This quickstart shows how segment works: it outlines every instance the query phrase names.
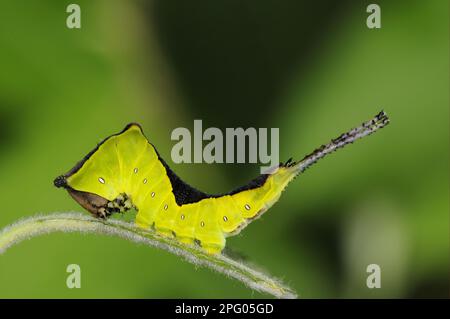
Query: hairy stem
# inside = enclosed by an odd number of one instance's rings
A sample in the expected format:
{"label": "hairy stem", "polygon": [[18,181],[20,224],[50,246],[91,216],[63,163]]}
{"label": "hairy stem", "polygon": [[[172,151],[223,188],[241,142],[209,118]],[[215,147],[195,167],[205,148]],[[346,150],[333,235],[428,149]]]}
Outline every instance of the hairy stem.
{"label": "hairy stem", "polygon": [[296,293],[276,279],[272,278],[261,272],[223,255],[211,255],[196,247],[183,244],[173,239],[160,236],[155,232],[137,228],[134,224],[116,220],[101,220],[79,213],[56,213],[48,215],[27,218],[6,227],[0,231],[0,254],[4,253],[8,248],[26,239],[45,234],[56,232],[77,232],[101,234],[120,237],[138,243],[163,249],[177,255],[198,266],[204,266],[240,281],[254,290],[272,295],[278,298],[296,298]]}

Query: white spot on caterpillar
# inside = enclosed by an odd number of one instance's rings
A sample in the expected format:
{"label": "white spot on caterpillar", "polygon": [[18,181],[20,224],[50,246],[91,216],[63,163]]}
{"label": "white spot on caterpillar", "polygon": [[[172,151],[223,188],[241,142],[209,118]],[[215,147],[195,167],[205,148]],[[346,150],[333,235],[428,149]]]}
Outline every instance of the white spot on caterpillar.
{"label": "white spot on caterpillar", "polygon": [[228,220],[227,216],[223,216],[223,219],[226,223]]}
{"label": "white spot on caterpillar", "polygon": [[245,206],[244,206],[246,210],[250,210],[251,208],[249,204],[245,204]]}
{"label": "white spot on caterpillar", "polygon": [[146,184],[147,183],[147,179],[145,178],[144,177],[143,184]]}
{"label": "white spot on caterpillar", "polygon": [[151,195],[152,198],[155,197],[155,192],[152,192]]}
{"label": "white spot on caterpillar", "polygon": [[138,172],[138,168],[134,168],[134,170],[133,170],[136,175]]}
{"label": "white spot on caterpillar", "polygon": [[99,177],[98,180],[101,184],[105,184],[105,180],[101,177]]}
{"label": "white spot on caterpillar", "polygon": [[181,216],[182,221],[183,220],[185,219],[185,215],[183,213]]}
{"label": "white spot on caterpillar", "polygon": [[168,205],[166,203],[164,206],[164,210],[167,210],[168,209]]}
{"label": "white spot on caterpillar", "polygon": [[205,225],[204,221],[200,221],[202,222],[200,223],[201,227],[204,227]]}

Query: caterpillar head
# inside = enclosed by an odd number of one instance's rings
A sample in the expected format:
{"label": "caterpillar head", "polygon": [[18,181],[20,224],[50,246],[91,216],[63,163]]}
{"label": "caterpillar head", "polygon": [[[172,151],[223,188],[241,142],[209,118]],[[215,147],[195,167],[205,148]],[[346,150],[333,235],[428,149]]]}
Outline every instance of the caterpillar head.
{"label": "caterpillar head", "polygon": [[90,212],[94,217],[105,218],[109,216],[113,212],[110,210],[108,210],[108,200],[98,195],[92,193],[74,190],[74,189],[67,185],[66,177],[63,175],[57,177],[54,181],[54,185],[59,188],[61,187],[65,188],[73,199],[77,202],[84,208]]}

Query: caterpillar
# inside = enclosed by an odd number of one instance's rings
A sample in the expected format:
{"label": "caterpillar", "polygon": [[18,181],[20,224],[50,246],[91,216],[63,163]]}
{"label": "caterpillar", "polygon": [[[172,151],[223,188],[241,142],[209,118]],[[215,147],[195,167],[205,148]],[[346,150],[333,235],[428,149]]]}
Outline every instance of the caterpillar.
{"label": "caterpillar", "polygon": [[174,237],[181,242],[188,244],[198,244],[207,252],[213,254],[220,253],[225,246],[226,237],[236,235],[252,221],[259,217],[277,202],[288,183],[299,174],[328,154],[356,140],[372,133],[388,124],[389,120],[386,113],[382,111],[371,120],[345,133],[296,162],[291,159],[278,165],[265,174],[260,175],[245,185],[225,194],[211,195],[198,190],[181,180],[161,157],[156,149],[145,136],[140,125],[136,123],[128,124],[120,133],[109,136],[100,143],[70,170],[54,180],[54,186],[65,188],[74,200],[94,216],[100,218],[106,218],[115,213],[124,212],[134,208],[138,211],[134,223],[139,227],[156,230],[160,234]]}

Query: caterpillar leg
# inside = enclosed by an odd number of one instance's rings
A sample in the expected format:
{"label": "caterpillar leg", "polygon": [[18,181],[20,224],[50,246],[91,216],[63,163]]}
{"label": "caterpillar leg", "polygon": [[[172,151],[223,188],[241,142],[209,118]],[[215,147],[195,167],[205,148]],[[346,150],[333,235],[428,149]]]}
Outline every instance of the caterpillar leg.
{"label": "caterpillar leg", "polygon": [[225,241],[222,243],[205,243],[201,242],[201,246],[204,251],[210,254],[219,254],[224,249],[225,245]]}

